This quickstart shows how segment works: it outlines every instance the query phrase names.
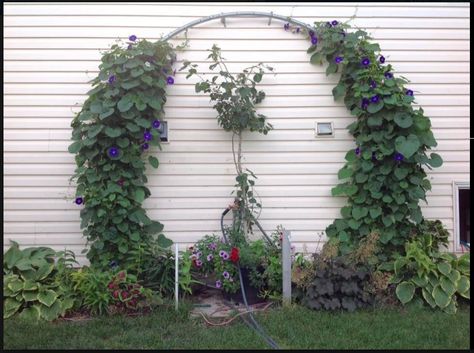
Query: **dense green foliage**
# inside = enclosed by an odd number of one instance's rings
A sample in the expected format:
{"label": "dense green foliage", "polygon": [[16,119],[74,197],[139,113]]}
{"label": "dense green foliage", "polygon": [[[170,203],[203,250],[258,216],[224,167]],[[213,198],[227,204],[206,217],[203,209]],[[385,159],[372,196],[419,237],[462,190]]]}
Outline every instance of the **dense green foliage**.
{"label": "dense green foliage", "polygon": [[348,126],[349,132],[355,137],[356,147],[347,153],[345,166],[339,171],[338,176],[343,182],[332,189],[333,196],[346,196],[349,204],[341,209],[342,218],[336,219],[326,230],[328,237],[340,239],[342,254],[348,253],[357,246],[358,242],[373,231],[380,231],[380,241],[384,246],[379,258],[384,262],[394,254],[403,251],[403,246],[410,237],[415,226],[423,220],[418,200],[426,200],[426,192],[432,188],[422,165],[429,167],[440,167],[443,159],[437,154],[432,152],[429,158],[426,151],[437,144],[432,132],[429,118],[425,116],[422,108],[414,109],[412,105],[414,99],[413,91],[405,87],[406,79],[393,76],[391,64],[383,65],[385,59],[381,54],[379,45],[369,41],[370,37],[362,30],[347,32],[349,25],[334,21],[330,23],[315,22],[314,32],[309,33],[312,43],[308,51],[311,55],[311,63],[316,64],[328,63],[326,75],[340,73],[340,80],[332,92],[335,100],[342,100],[347,108],[357,120]]}
{"label": "dense green foliage", "polygon": [[16,242],[12,242],[13,244],[4,255],[3,270],[3,317],[8,318],[19,312],[20,316],[36,320],[42,319],[50,321],[64,315],[66,311],[72,308],[76,300],[75,295],[68,286],[68,282],[62,280],[71,270],[72,264],[76,263],[73,253],[68,251],[57,252],[50,248],[44,247],[28,248],[21,250]]}
{"label": "dense green foliage", "polygon": [[[77,180],[76,203],[85,205],[81,211],[81,225],[90,245],[87,256],[94,266],[107,268],[111,261],[117,261],[122,267],[127,252],[136,248],[141,244],[148,244],[156,238],[151,237],[158,234],[158,241],[163,247],[172,244],[161,233],[163,225],[148,218],[141,204],[151,193],[146,186],[145,165],[144,160],[150,146],[159,146],[159,128],[163,113],[163,107],[166,101],[165,91],[167,84],[173,84],[172,65],[175,58],[172,48],[164,40],[153,43],[144,40],[135,42],[137,37],[131,36],[129,45],[125,49],[115,43],[103,56],[98,77],[92,80],[93,89],[88,92],[89,96],[78,115],[72,121],[72,143],[69,147],[69,152],[76,154],[77,168],[73,177]],[[150,155],[147,160],[153,167],[158,168],[158,160]]]}
{"label": "dense green foliage", "polygon": [[452,254],[446,253],[441,253],[433,245],[432,236],[424,234],[417,239],[407,243],[406,248],[405,255],[400,257],[395,261],[393,266],[394,274],[393,283],[398,283],[396,291],[397,296],[404,305],[415,298],[422,299],[433,308],[439,308],[448,313],[455,313],[457,309],[457,297],[460,296],[470,300],[470,253],[465,254],[459,258]]}

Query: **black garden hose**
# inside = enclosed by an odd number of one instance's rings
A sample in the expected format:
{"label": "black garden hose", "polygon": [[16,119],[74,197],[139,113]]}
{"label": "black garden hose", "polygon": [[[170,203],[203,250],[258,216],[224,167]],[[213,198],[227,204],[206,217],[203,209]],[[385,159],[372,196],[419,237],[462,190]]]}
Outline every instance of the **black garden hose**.
{"label": "black garden hose", "polygon": [[[280,349],[276,342],[269,336],[257,322],[254,317],[248,305],[245,289],[243,282],[243,278],[239,261],[237,264],[239,271],[239,276],[242,295],[244,302],[246,308],[248,312],[250,318],[250,322],[244,319],[243,319],[245,323],[264,339],[269,346],[274,349]],[[221,229],[225,242],[225,243],[229,244],[228,240],[226,236],[223,221],[225,215],[229,212],[231,208],[229,207],[224,210],[221,216]],[[267,235],[264,233],[269,242],[271,242]],[[258,224],[259,228],[261,229],[260,225]]]}

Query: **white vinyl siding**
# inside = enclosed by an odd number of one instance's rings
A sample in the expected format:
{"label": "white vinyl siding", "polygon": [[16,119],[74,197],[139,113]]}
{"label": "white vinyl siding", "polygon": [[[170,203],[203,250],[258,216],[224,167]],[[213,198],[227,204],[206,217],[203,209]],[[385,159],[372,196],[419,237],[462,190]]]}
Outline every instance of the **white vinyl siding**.
{"label": "white vinyl siding", "polygon": [[[428,205],[421,203],[424,217],[441,220],[454,235],[453,181],[469,181],[470,77],[470,5],[464,3],[294,3],[4,3],[4,250],[12,238],[24,246],[43,245],[57,249],[70,248],[85,262],[81,252],[85,244],[80,228],[79,207],[73,203],[75,187],[68,181],[75,169],[74,156],[67,152],[71,134],[70,121],[87,97],[88,81],[96,76],[101,55],[118,37],[125,39],[132,34],[151,40],[203,16],[232,11],[263,11],[292,17],[307,23],[331,20],[345,21],[355,14],[352,24],[367,30],[382,49],[382,53],[395,68],[395,74],[404,76],[412,82],[408,86],[415,91],[416,101],[431,119],[438,146],[436,150],[445,160],[443,167],[428,172],[434,188],[428,195]],[[355,145],[346,128],[354,119],[340,102],[334,102],[331,91],[338,78],[325,76],[325,66],[310,65],[307,50],[309,42],[300,35],[285,32],[281,21],[273,20],[269,26],[267,18],[227,18],[225,27],[216,19],[188,30],[189,47],[178,55],[177,69],[184,58],[196,63],[208,72],[207,50],[215,43],[220,46],[231,70],[235,72],[260,61],[273,66],[277,74],[265,76],[260,86],[268,95],[257,110],[267,116],[276,129],[265,136],[248,132],[243,146],[245,166],[254,171],[258,177],[256,188],[264,207],[260,219],[264,229],[271,231],[281,224],[290,231],[298,249],[313,250],[323,238],[318,236],[338,215],[345,199],[331,197],[331,188],[338,183],[337,172],[343,165],[345,153]],[[230,134],[219,128],[207,96],[194,93],[194,79],[186,80],[184,72],[178,72],[173,86],[169,87],[165,111],[170,130],[170,143],[163,145],[162,153],[152,149],[160,161],[159,169],[146,168],[152,196],[144,202],[149,216],[164,223],[166,235],[185,246],[210,233],[218,233],[220,212],[231,202],[235,173],[231,151]],[[335,137],[330,139],[314,138],[314,122],[317,118],[334,122]]]}

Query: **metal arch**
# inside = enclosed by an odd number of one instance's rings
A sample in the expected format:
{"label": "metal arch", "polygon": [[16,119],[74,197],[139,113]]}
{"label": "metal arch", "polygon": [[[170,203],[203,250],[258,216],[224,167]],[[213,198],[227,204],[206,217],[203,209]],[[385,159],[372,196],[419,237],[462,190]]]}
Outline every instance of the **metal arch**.
{"label": "metal arch", "polygon": [[205,17],[191,22],[186,25],[179,28],[171,32],[162,38],[163,41],[167,41],[178,34],[190,28],[199,24],[214,20],[219,18],[224,19],[224,26],[225,24],[225,17],[269,17],[269,25],[272,19],[275,19],[301,26],[309,30],[314,29],[311,25],[304,23],[300,21],[289,18],[290,17],[266,12],[244,11],[240,11],[238,12],[232,12],[222,13]]}

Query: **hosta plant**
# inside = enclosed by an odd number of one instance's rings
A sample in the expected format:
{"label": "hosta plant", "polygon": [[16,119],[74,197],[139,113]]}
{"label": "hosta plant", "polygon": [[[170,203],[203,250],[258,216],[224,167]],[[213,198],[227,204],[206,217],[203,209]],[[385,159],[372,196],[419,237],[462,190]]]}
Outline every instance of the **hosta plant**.
{"label": "hosta plant", "polygon": [[404,304],[406,304],[417,298],[422,299],[432,307],[441,309],[448,313],[455,313],[457,310],[457,297],[459,296],[470,299],[470,254],[468,253],[463,255],[459,258],[452,254],[446,253],[441,253],[436,249],[433,248],[432,240],[430,235],[425,235],[406,244],[406,255],[398,258],[393,264],[394,275],[391,281],[393,283],[397,283],[396,294],[399,300]]}
{"label": "hosta plant", "polygon": [[[56,276],[68,270],[76,261],[72,252],[57,252],[50,248],[44,247],[32,247],[20,250],[17,242],[13,243],[4,256],[3,269],[4,274],[3,283],[4,312],[3,317],[8,318],[18,313],[23,317],[32,320],[42,319],[51,321],[65,315],[68,310],[72,308],[75,302],[75,295],[66,284],[57,280]],[[60,265],[55,265],[55,259],[59,259]]]}

